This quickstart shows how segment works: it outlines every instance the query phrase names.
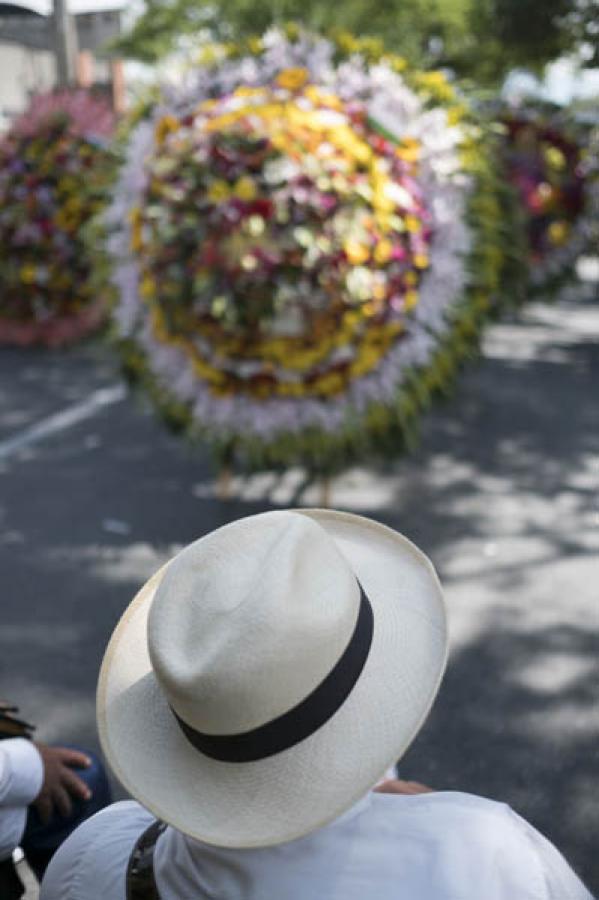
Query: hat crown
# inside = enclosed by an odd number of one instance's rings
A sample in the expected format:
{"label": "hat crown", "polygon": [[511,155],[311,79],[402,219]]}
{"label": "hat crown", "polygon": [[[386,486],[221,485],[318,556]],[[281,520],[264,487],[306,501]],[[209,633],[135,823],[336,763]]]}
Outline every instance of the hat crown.
{"label": "hat crown", "polygon": [[244,519],[223,527],[188,546],[171,561],[152,602],[148,623],[148,646],[154,672],[172,708],[190,727],[207,734],[236,734],[252,730],[289,711],[313,691],[334,667],[351,638],[358,614],[361,593],[355,575],[329,535],[317,522],[298,512],[272,512]]}

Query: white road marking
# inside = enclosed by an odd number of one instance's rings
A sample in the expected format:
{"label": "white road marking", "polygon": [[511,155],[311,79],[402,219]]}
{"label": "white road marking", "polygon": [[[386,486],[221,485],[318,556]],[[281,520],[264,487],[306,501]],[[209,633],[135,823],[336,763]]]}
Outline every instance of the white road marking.
{"label": "white road marking", "polygon": [[120,402],[125,398],[127,391],[125,386],[119,384],[110,387],[98,389],[91,394],[86,399],[50,416],[27,428],[12,437],[0,442],[0,460],[4,460],[27,447],[40,442],[48,437],[66,430],[81,422],[94,416],[105,407]]}

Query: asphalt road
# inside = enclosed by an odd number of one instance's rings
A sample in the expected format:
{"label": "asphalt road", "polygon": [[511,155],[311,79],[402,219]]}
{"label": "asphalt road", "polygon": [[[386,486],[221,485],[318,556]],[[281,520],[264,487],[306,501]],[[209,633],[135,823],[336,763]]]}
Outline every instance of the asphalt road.
{"label": "asphalt road", "polygon": [[[427,417],[419,450],[390,466],[356,468],[333,482],[332,505],[370,515],[403,531],[433,558],[445,586],[451,624],[452,652],[445,682],[429,721],[401,764],[402,773],[440,788],[470,791],[506,801],[553,839],[594,891],[599,893],[599,668],[599,403],[599,298],[596,285],[551,305],[536,304],[488,332],[483,360],[466,368],[452,397]],[[139,398],[118,395],[118,370],[107,347],[92,343],[66,352],[0,351],[0,460],[1,694],[19,703],[25,715],[39,723],[39,737],[97,747],[94,719],[94,689],[103,649],[115,623],[143,580],[180,546],[233,518],[270,508],[319,504],[321,490],[299,471],[235,480],[231,500],[216,499],[212,472],[204,456],[167,433]]]}

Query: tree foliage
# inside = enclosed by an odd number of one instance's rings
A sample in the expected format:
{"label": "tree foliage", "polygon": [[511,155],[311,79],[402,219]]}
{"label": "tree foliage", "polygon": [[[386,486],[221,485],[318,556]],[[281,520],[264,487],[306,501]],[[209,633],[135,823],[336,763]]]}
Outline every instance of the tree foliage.
{"label": "tree foliage", "polygon": [[370,35],[382,38],[389,47],[420,67],[439,65],[454,69],[458,75],[472,78],[483,84],[495,84],[513,67],[523,67],[540,72],[546,63],[586,42],[593,50],[597,62],[599,0],[376,0],[344,0],[343,4],[328,3],[324,0],[146,0],[145,11],[130,30],[118,41],[117,48],[126,56],[153,63],[174,49],[180,38],[206,28],[218,38],[228,39],[263,32],[270,24],[296,21],[318,30],[345,29],[361,36]]}
{"label": "tree foliage", "polygon": [[599,67],[599,0],[577,0],[572,4],[572,8],[566,15],[564,24],[576,43],[582,47],[582,53],[585,64],[590,67]]}

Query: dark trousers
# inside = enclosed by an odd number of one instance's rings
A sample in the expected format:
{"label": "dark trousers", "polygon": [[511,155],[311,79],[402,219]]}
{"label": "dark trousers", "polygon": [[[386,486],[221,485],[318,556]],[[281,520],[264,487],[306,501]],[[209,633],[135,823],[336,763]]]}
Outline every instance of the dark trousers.
{"label": "dark trousers", "polygon": [[17,873],[11,857],[7,859],[0,861],[0,897],[3,900],[19,900],[22,896],[24,892],[23,885]]}

